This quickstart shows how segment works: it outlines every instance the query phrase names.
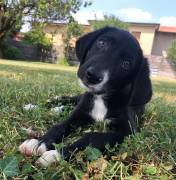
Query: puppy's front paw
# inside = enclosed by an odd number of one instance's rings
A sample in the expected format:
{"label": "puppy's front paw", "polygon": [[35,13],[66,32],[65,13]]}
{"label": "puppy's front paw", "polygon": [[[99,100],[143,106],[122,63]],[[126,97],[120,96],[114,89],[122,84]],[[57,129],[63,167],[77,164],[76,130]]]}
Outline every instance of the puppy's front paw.
{"label": "puppy's front paw", "polygon": [[62,113],[64,110],[64,106],[59,106],[57,107],[51,108],[51,112],[58,114]]}
{"label": "puppy's front paw", "polygon": [[56,162],[61,159],[61,157],[60,153],[56,150],[49,150],[51,151],[47,151],[43,153],[41,157],[37,160],[36,164],[41,166],[46,167],[52,163]]}
{"label": "puppy's front paw", "polygon": [[47,151],[46,145],[43,142],[41,145],[37,139],[30,139],[25,141],[19,146],[19,148],[20,152],[25,155],[28,156],[32,156],[32,154],[35,155],[41,155],[45,152]]}

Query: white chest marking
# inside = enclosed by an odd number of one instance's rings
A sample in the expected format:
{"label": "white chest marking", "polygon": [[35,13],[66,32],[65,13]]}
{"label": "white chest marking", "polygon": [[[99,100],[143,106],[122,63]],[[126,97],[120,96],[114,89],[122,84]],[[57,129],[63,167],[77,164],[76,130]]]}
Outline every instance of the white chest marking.
{"label": "white chest marking", "polygon": [[107,109],[105,105],[101,95],[97,95],[94,100],[94,103],[93,108],[90,114],[91,114],[91,115],[94,120],[98,122],[98,121],[102,121],[104,120],[107,113]]}

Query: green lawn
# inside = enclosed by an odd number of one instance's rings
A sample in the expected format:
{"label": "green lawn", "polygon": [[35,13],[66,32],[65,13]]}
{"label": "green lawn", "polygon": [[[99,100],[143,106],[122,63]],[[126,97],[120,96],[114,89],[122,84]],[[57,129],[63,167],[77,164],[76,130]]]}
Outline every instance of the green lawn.
{"label": "green lawn", "polygon": [[[32,127],[42,134],[55,123],[64,119],[70,114],[70,106],[60,115],[52,113],[44,107],[46,100],[57,95],[74,95],[80,93],[81,89],[77,86],[76,71],[76,67],[66,67],[57,65],[42,63],[35,63],[0,60],[0,90],[1,88],[0,98],[0,179],[10,179],[10,175],[14,179],[44,179],[48,180],[55,179],[89,179],[116,179],[132,180],[141,179],[159,179],[163,180],[172,179],[176,179],[176,81],[169,79],[160,79],[156,78],[152,80],[153,82],[154,95],[152,100],[148,105],[144,116],[145,120],[145,125],[141,132],[132,137],[128,137],[120,147],[116,147],[112,149],[107,148],[106,157],[98,157],[101,155],[94,149],[89,148],[82,152],[73,155],[69,162],[63,160],[47,168],[38,168],[35,164],[36,157],[30,158],[23,157],[18,151],[18,146],[28,137],[23,128]],[[22,108],[23,105],[29,103],[38,104],[39,108],[34,111],[24,111]],[[76,133],[69,136],[66,143],[72,142],[82,134],[86,130],[79,129]],[[103,125],[96,125],[96,127],[89,127],[89,130],[97,130],[104,131]]]}

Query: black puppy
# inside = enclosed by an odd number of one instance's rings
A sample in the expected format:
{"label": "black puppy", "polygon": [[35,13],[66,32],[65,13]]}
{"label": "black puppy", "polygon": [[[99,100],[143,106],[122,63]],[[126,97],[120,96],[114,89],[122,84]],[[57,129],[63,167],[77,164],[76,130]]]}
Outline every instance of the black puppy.
{"label": "black puppy", "polygon": [[[73,151],[83,150],[89,145],[97,148],[102,151],[104,151],[106,143],[112,146],[123,141],[124,137],[136,132],[138,129],[137,117],[143,112],[145,104],[151,99],[152,93],[151,82],[149,76],[149,69],[147,61],[144,57],[139,44],[135,38],[128,32],[120,29],[110,27],[106,27],[90,33],[80,38],[76,43],[76,53],[80,63],[78,74],[79,81],[82,87],[86,88],[86,93],[77,98],[79,100],[77,105],[70,117],[60,124],[58,124],[53,127],[42,137],[38,140],[36,139],[26,140],[19,148],[22,153],[26,155],[36,154],[42,156],[38,159],[38,163],[46,166],[57,159],[62,158],[68,159]],[[102,121],[107,121],[110,130],[106,133],[89,133],[77,141],[70,145],[63,148],[61,153],[54,150],[53,144],[62,142],[63,138],[67,136],[81,126],[85,126],[91,123],[99,122]]]}

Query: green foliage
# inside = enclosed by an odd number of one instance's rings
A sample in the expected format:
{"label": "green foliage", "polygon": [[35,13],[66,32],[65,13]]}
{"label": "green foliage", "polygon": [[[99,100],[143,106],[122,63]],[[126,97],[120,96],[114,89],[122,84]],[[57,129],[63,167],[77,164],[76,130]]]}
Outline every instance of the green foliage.
{"label": "green foliage", "polygon": [[176,63],[176,40],[174,40],[171,45],[171,46],[167,51],[168,56],[172,61],[172,62]]}
{"label": "green foliage", "polygon": [[69,66],[69,64],[66,58],[60,58],[58,61],[59,66],[60,65]]}
{"label": "green foliage", "polygon": [[5,59],[18,60],[23,60],[24,58],[24,57],[21,51],[17,47],[10,45],[11,46],[6,46],[6,47],[3,51],[3,56]]}
{"label": "green foliage", "polygon": [[157,172],[157,168],[155,166],[147,165],[146,165],[144,169],[144,173],[148,175],[155,175]]}
{"label": "green foliage", "polygon": [[84,151],[86,156],[88,160],[92,161],[93,160],[97,160],[99,158],[101,158],[99,157],[103,154],[100,152],[101,151],[97,149],[89,146],[84,150],[86,151]]}
{"label": "green foliage", "polygon": [[23,165],[22,172],[23,174],[27,174],[31,172],[32,172],[32,168],[31,164],[26,163]]}
{"label": "green foliage", "polygon": [[68,24],[66,28],[66,32],[64,40],[65,46],[65,55],[66,59],[70,60],[70,54],[72,54],[74,56],[75,55],[72,51],[71,53],[72,48],[70,44],[70,42],[73,38],[77,38],[83,33],[83,29],[81,25],[77,22],[73,20],[69,23]]}
{"label": "green foliage", "polygon": [[35,22],[39,20],[39,19],[46,23],[47,22],[52,22],[56,20],[63,21],[70,21],[70,19],[73,19],[72,15],[77,12],[80,8],[82,6],[86,7],[92,4],[91,3],[90,1],[74,0],[69,1],[67,0],[54,0],[50,1],[46,0],[12,0],[14,1],[8,0],[1,0],[0,3],[0,11],[1,9],[0,18],[0,39],[4,38],[8,32],[11,32],[15,30],[15,29],[19,29],[24,22],[26,18],[25,17],[29,18],[30,17],[31,17],[30,22]]}
{"label": "green foliage", "polygon": [[25,42],[35,45],[45,48],[51,48],[52,44],[52,43],[51,39],[47,38],[43,32],[41,30],[37,29],[32,29],[32,30],[26,33],[25,32],[24,39],[23,38],[24,42]]}
{"label": "green foliage", "polygon": [[0,161],[0,173],[2,173],[4,178],[7,177],[13,177],[18,175],[19,173],[18,163],[16,157],[7,157],[1,160]]}
{"label": "green foliage", "polygon": [[83,29],[81,25],[79,24],[77,23],[79,22],[73,21],[70,23],[69,22],[67,26],[66,29],[67,27],[66,32],[66,39],[70,39],[69,40],[73,37],[77,37],[81,35],[83,33]]}
{"label": "green foliage", "polygon": [[[37,48],[38,54],[40,61],[47,62],[56,63],[54,58],[51,60],[52,45],[52,39],[45,36],[44,32],[42,30],[42,26],[37,27],[36,29],[32,29],[32,30],[26,33],[25,34],[23,40],[24,43],[31,44],[35,46]],[[41,27],[41,29],[38,28]]]}
{"label": "green foliage", "polygon": [[128,24],[122,21],[114,15],[105,15],[104,18],[104,20],[99,20],[101,21],[96,20],[91,22],[91,25],[95,31],[96,30],[102,28],[106,26],[110,26],[119,28],[127,30],[128,28]]}

